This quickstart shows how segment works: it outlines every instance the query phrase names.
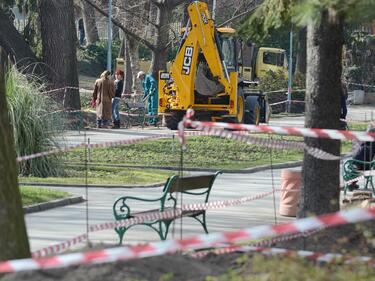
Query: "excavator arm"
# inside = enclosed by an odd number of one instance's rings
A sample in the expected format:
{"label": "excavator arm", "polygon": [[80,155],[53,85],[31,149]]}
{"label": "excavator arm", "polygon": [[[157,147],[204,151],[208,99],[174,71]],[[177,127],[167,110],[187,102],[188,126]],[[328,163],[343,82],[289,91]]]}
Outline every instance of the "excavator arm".
{"label": "excavator arm", "polygon": [[[171,66],[170,73],[171,83],[159,78],[159,112],[162,113],[168,110],[186,110],[190,108],[212,110],[223,110],[230,114],[236,114],[237,104],[237,72],[228,72],[221,50],[221,46],[215,26],[214,22],[211,17],[206,3],[198,1],[194,1],[188,7],[189,21],[182,39],[175,59]],[[194,94],[198,64],[198,57],[203,55],[214,80],[222,86],[223,91],[219,93],[214,94],[218,96],[229,96],[230,103],[222,105],[207,104],[201,105],[196,102]]]}

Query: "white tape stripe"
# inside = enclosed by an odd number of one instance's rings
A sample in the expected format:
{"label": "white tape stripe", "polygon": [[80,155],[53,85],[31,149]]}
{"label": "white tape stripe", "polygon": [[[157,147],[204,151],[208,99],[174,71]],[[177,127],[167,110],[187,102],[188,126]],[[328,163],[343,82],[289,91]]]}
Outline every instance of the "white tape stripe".
{"label": "white tape stripe", "polygon": [[[193,249],[198,249],[202,244],[205,247],[214,246],[226,242],[232,243],[244,240],[249,238],[251,239],[262,238],[266,236],[277,236],[291,231],[293,225],[299,224],[303,221],[307,221],[310,219],[303,219],[298,221],[277,226],[280,230],[284,229],[278,233],[275,233],[272,226],[262,226],[229,233],[225,233],[213,235],[202,235],[180,241],[176,241],[177,245],[160,242],[151,244],[146,249],[148,250],[133,252],[132,258],[135,258],[143,256],[151,256],[155,247],[160,247],[157,254],[165,253],[192,248]],[[65,260],[61,256],[45,260],[40,265],[37,260],[8,261],[7,264],[11,264],[12,268],[17,268],[18,270],[22,270],[42,268],[49,268],[67,266],[71,264],[65,263],[64,265]],[[373,219],[375,215],[369,212],[370,210],[374,212],[375,208],[367,210],[359,209],[355,209],[344,212],[333,213],[333,214],[323,216],[326,220],[325,227],[346,223],[342,214],[343,213],[352,219],[356,218],[361,221],[369,218],[365,216],[359,216],[359,214],[368,212],[371,214],[371,219]],[[90,260],[86,259],[87,255],[83,254],[83,258],[78,262],[83,263],[90,263],[98,256],[97,262],[104,262],[111,259],[109,250],[105,250],[94,253],[90,253]],[[4,264],[5,263],[0,263],[0,269]],[[128,247],[126,247],[124,251],[129,251]],[[323,224],[323,219],[318,218]],[[4,272],[8,267],[2,270]],[[129,247],[134,250],[136,248]],[[106,256],[106,258],[101,257]]]}

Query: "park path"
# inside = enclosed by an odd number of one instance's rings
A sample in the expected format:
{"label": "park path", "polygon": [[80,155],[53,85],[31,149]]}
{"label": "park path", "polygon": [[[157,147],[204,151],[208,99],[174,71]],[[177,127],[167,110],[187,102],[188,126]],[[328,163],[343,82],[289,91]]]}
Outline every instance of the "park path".
{"label": "park path", "polygon": [[[44,247],[70,239],[86,231],[86,203],[82,203],[26,215],[26,222],[32,250],[34,251]],[[207,216],[208,229],[211,233],[234,230],[258,225],[275,223],[273,196],[268,197],[233,207],[208,211]],[[217,179],[212,190],[210,201],[233,199],[260,194],[272,190],[273,187],[278,188],[280,184],[280,170],[269,170],[252,174],[221,174]],[[89,224],[94,224],[113,221],[112,206],[116,198],[123,195],[131,196],[154,197],[160,195],[161,187],[158,188],[136,188],[132,189],[116,188],[109,189],[101,188],[89,188],[88,195]],[[182,222],[177,220],[168,238],[180,238],[182,225],[182,238],[203,233],[203,229],[194,219],[184,218]],[[134,243],[155,241],[159,240],[156,233],[144,226],[138,226],[129,230],[125,237],[126,243]],[[117,236],[113,230],[108,230],[90,234],[90,241],[117,244]],[[85,188],[68,187],[53,187],[67,191],[75,195],[85,195]],[[275,197],[276,209],[276,219],[278,223],[289,221],[293,218],[282,217],[278,214],[279,196],[277,192]],[[183,203],[191,203],[191,199],[184,197]],[[137,204],[137,208],[142,208],[143,204]],[[275,181],[272,186],[272,177]]]}

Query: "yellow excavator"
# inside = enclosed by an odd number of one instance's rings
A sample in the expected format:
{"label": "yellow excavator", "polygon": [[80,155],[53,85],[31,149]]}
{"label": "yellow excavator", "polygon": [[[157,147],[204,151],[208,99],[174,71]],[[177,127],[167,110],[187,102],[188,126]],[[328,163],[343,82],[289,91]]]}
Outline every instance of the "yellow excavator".
{"label": "yellow excavator", "polygon": [[[195,110],[195,119],[208,121],[220,121],[253,124],[258,124],[262,122],[267,122],[270,114],[267,98],[263,93],[252,89],[248,80],[254,78],[255,74],[269,70],[286,69],[286,59],[282,49],[263,48],[257,51],[256,60],[256,68],[253,61],[245,65],[243,57],[245,53],[240,42],[235,35],[235,30],[231,28],[216,28],[214,21],[211,17],[206,3],[199,1],[194,1],[188,7],[189,20],[183,31],[178,51],[169,71],[159,71],[158,90],[159,96],[158,113],[164,116],[166,126],[171,129],[176,129],[187,109],[191,108]],[[242,77],[245,75],[239,75],[239,70],[249,78],[247,80]]]}

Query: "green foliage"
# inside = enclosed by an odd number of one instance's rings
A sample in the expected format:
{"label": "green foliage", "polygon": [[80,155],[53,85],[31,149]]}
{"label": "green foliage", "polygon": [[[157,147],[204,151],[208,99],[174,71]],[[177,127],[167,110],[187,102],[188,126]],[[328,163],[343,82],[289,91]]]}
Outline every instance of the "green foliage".
{"label": "green foliage", "polygon": [[69,193],[57,190],[43,188],[27,186],[20,186],[20,190],[22,199],[22,202],[24,206],[40,203],[46,202],[58,199],[65,198],[69,197],[71,195]]}
{"label": "green foliage", "polygon": [[[51,99],[44,95],[40,94],[41,87],[35,83],[29,82],[26,77],[18,72],[13,68],[9,73],[7,79],[7,98],[9,105],[9,112],[14,134],[16,151],[18,156],[27,155],[52,149],[56,147],[55,138],[57,134],[61,132],[63,123],[57,114],[50,113],[58,109],[57,105]],[[59,160],[58,156],[41,157],[19,163],[19,169],[21,174],[26,175],[33,175],[43,177],[50,175],[56,175],[62,172],[58,164]]]}
{"label": "green foliage", "polygon": [[256,11],[256,12],[243,22],[239,30],[239,34],[246,40],[251,40],[257,42],[263,41],[278,30],[282,30],[292,22],[300,26],[305,26],[310,22],[316,23],[320,21],[322,11],[332,8],[336,10],[339,16],[343,16],[347,22],[361,22],[370,21],[375,18],[375,0],[298,0],[265,0]]}
{"label": "green foliage", "polygon": [[260,78],[259,83],[259,89],[265,92],[287,89],[288,85],[288,80],[285,76],[284,72],[282,71],[276,72],[269,70],[267,72],[263,78]]}
{"label": "green foliage", "polygon": [[159,281],[170,281],[174,279],[174,275],[173,272],[166,272],[168,273],[164,273],[161,277],[160,275]]}
{"label": "green foliage", "polygon": [[[85,73],[97,76],[101,72],[107,67],[107,50],[108,48],[107,41],[103,40],[90,45],[87,48],[79,50],[78,54],[78,58],[80,62],[87,62],[89,68],[93,65],[99,65],[100,70],[98,68],[99,73],[90,73],[89,69],[86,69]],[[121,42],[117,40],[114,40],[112,46],[112,62],[114,62],[116,58],[120,48]]]}
{"label": "green foliage", "polygon": [[272,31],[276,31],[283,27],[288,26],[291,18],[291,8],[294,3],[294,0],[265,0],[256,11],[255,13],[251,15],[248,19],[244,21],[239,30],[239,35],[247,41],[262,42],[268,37]]}
{"label": "green foliage", "polygon": [[292,13],[294,20],[297,24],[304,25],[310,22],[318,23],[320,20],[322,12],[331,8],[335,9],[337,11],[338,15],[344,17],[347,22],[362,22],[371,19],[375,18],[375,0],[308,0],[304,0],[298,2],[292,9]]}

